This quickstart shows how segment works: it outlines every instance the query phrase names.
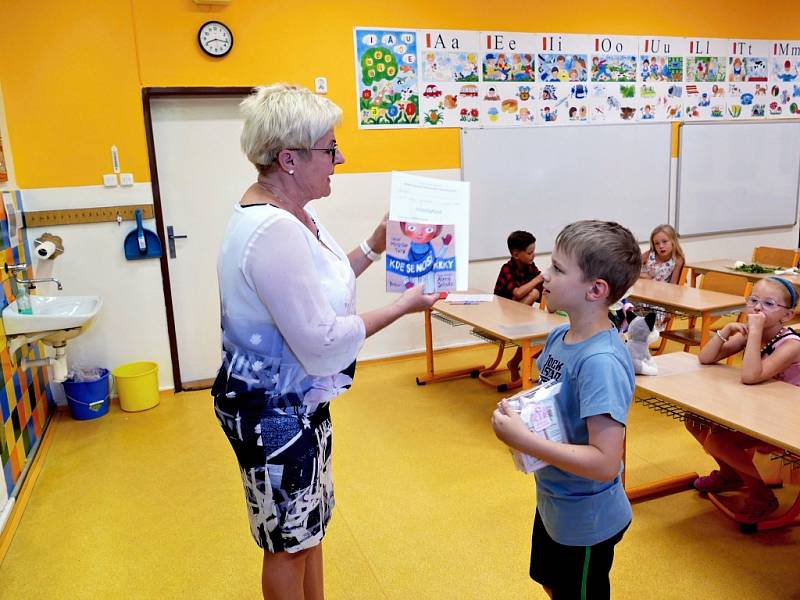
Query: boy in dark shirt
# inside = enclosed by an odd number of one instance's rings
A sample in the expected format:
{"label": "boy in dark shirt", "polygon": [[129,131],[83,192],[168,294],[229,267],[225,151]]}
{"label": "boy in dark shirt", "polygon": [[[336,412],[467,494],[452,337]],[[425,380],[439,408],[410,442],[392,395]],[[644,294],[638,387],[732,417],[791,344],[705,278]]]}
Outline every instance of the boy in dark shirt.
{"label": "boy in dark shirt", "polygon": [[[508,236],[507,245],[512,258],[502,266],[495,285],[494,294],[506,298],[531,305],[541,298],[543,279],[541,272],[534,263],[535,247],[536,238],[530,233],[526,231],[514,231]],[[511,380],[516,382],[520,377],[520,365],[522,358],[522,351],[519,347],[513,358],[507,363],[511,376]]]}

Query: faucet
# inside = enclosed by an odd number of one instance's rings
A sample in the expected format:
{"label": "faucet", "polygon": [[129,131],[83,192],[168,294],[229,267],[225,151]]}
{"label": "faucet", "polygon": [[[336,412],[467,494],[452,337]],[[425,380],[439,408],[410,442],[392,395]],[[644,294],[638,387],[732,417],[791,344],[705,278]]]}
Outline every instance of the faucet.
{"label": "faucet", "polygon": [[4,267],[4,270],[13,274],[16,282],[20,285],[26,285],[30,289],[35,289],[35,283],[52,282],[57,283],[57,289],[62,291],[63,287],[62,284],[57,278],[41,278],[27,279],[22,276],[27,270],[27,263],[22,263],[15,265],[10,265],[6,263]]}
{"label": "faucet", "polygon": [[52,277],[48,278],[40,278],[28,279],[22,278],[18,276],[16,279],[17,283],[21,285],[26,285],[30,289],[34,289],[36,288],[35,284],[38,283],[48,282],[52,282],[56,283],[58,291],[63,289],[62,283],[57,279]]}

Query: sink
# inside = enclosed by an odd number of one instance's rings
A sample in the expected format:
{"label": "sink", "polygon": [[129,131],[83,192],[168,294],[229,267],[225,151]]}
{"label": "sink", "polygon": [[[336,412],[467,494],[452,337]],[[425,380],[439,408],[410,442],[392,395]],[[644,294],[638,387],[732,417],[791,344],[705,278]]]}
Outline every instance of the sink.
{"label": "sink", "polygon": [[[52,332],[81,328],[96,315],[102,306],[102,299],[98,296],[52,296],[30,295],[32,314],[19,314],[16,300],[2,310],[2,319],[6,336]],[[80,330],[65,335],[57,336],[68,339],[77,336]]]}

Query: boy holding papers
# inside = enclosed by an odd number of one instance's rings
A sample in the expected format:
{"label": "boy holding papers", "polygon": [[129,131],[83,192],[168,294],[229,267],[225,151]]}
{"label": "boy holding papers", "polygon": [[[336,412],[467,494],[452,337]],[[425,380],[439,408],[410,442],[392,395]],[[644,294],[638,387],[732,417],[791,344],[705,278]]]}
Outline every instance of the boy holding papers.
{"label": "boy holding papers", "polygon": [[563,383],[557,401],[565,442],[553,442],[531,431],[505,399],[494,413],[491,421],[497,437],[512,448],[542,460],[550,465],[536,471],[537,505],[533,529],[530,574],[555,600],[571,598],[610,598],[609,576],[615,547],[630,524],[632,511],[621,482],[623,447],[626,423],[634,388],[634,373],[629,353],[608,318],[608,307],[619,299],[638,277],[642,261],[634,235],[619,224],[600,221],[580,221],[567,226],[557,237],[551,265],[544,274],[544,290],[549,307],[567,312],[571,322],[552,331],[537,362],[542,383],[553,381]]}

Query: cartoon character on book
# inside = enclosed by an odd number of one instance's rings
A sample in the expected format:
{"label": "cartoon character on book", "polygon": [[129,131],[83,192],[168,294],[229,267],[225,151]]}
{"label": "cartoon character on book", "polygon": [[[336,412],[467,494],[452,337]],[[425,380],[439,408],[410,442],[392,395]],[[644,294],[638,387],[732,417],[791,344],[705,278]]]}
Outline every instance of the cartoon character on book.
{"label": "cartoon character on book", "polygon": [[438,291],[450,291],[455,288],[455,258],[450,250],[450,246],[453,239],[453,226],[421,223],[406,221],[389,221],[387,232],[387,291],[401,291],[420,284],[424,285],[426,292],[431,293]]}

